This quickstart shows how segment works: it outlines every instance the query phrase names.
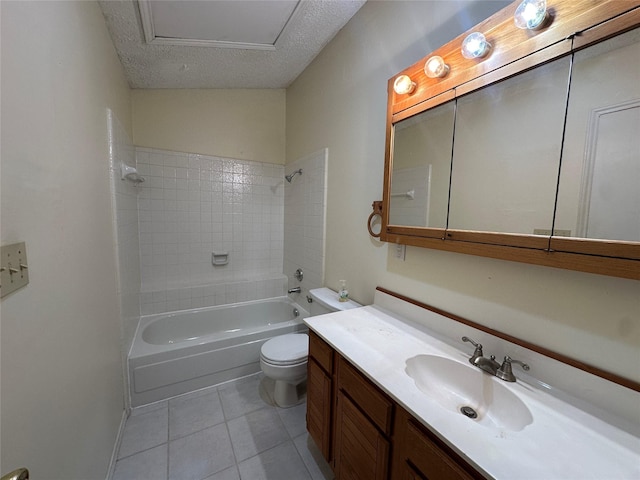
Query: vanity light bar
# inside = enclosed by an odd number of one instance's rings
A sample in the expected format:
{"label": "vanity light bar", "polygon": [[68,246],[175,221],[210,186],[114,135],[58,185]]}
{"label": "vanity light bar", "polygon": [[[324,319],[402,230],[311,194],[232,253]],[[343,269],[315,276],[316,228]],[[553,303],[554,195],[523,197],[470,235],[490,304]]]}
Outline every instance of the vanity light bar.
{"label": "vanity light bar", "polygon": [[[541,28],[545,25],[548,18],[547,4],[546,0],[523,0],[521,4],[517,7],[514,17],[515,26],[522,29],[536,30]],[[490,51],[492,46],[481,32],[474,32],[465,37],[462,44],[461,53],[465,59],[485,58]],[[424,69],[425,74],[430,78],[441,78],[446,76],[450,72],[450,67],[445,62],[442,57],[436,55],[431,57],[425,62]],[[398,94],[408,94],[415,90],[416,84],[406,75],[401,75],[394,81],[394,91]]]}

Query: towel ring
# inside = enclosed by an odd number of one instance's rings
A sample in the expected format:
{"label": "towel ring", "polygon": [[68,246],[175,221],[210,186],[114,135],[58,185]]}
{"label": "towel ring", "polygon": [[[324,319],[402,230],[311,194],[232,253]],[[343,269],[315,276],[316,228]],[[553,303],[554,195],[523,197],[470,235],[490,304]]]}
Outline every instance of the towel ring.
{"label": "towel ring", "polygon": [[370,215],[368,219],[367,224],[368,231],[371,236],[375,238],[380,238],[381,232],[377,233],[377,234],[373,232],[372,227],[372,222],[376,216],[382,217],[382,201],[373,201],[372,206],[373,211]]}

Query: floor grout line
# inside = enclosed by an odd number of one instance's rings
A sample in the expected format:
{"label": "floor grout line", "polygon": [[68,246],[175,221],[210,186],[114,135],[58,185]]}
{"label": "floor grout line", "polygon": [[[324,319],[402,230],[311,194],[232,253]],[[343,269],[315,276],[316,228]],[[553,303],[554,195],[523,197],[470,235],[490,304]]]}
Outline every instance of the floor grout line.
{"label": "floor grout line", "polygon": [[[174,397],[166,401],[165,405],[160,405],[156,408],[142,414],[129,416],[128,421],[133,418],[139,418],[150,413],[155,413],[159,410],[166,408],[166,441],[133,453],[124,457],[117,459],[116,464],[124,460],[128,460],[135,456],[148,452],[153,449],[163,446],[166,463],[166,480],[170,480],[171,466],[172,464],[170,451],[172,442],[180,441],[188,437],[202,432],[210,428],[219,427],[224,423],[224,431],[227,437],[224,441],[229,442],[231,455],[232,464],[217,471],[207,474],[201,480],[209,478],[229,469],[235,468],[238,478],[242,478],[241,475],[240,464],[254,459],[274,449],[282,447],[289,443],[294,449],[298,460],[294,463],[299,463],[300,472],[305,471],[310,479],[314,478],[314,474],[312,468],[313,464],[307,464],[306,459],[318,463],[312,452],[309,457],[304,456],[300,448],[305,449],[304,441],[301,437],[308,435],[306,428],[306,416],[302,415],[296,409],[302,408],[301,406],[306,404],[306,398],[296,405],[286,409],[278,407],[269,403],[270,396],[268,391],[264,387],[262,381],[258,381],[255,386],[260,390],[258,396],[262,403],[260,406],[253,393],[249,394],[246,404],[242,404],[238,411],[241,411],[245,406],[249,408],[248,412],[243,410],[241,415],[236,415],[232,418],[228,418],[225,409],[224,404],[233,405],[234,396],[240,395],[243,402],[245,393],[231,388],[226,394],[221,393],[219,388],[215,387],[208,393],[217,395],[212,395],[212,399],[216,398],[221,412],[221,420],[217,423],[200,428],[200,423],[190,423],[197,429],[193,431],[182,428],[179,424],[174,425],[176,431],[189,431],[171,439],[172,429],[172,420],[180,422],[179,418],[184,418],[184,413],[178,412],[179,407],[174,404],[172,409],[172,400],[179,399],[206,390],[204,389]],[[229,423],[252,415],[260,410],[271,411],[275,410],[276,415],[273,421],[279,422],[279,426],[283,428],[286,435],[281,438],[273,437],[273,439],[276,443],[261,451],[256,452],[248,458],[238,461],[238,456],[237,447],[232,440],[231,431],[229,427]],[[189,415],[195,415],[197,419],[200,414],[197,409],[193,410],[197,413],[189,413]],[[237,385],[242,385],[246,381],[246,377],[239,381]],[[296,444],[296,439],[299,439],[300,447]],[[223,396],[226,396],[226,401],[223,403]],[[222,438],[219,434],[213,438]],[[194,395],[193,398],[197,399],[199,395]],[[249,421],[245,420],[248,425],[252,425]],[[283,458],[282,462],[289,461],[289,460]],[[210,465],[215,469],[215,464]],[[234,407],[229,413],[233,413]],[[236,439],[240,438],[236,433]],[[318,466],[322,472],[321,465]],[[147,428],[141,425],[140,428]],[[127,463],[130,469],[130,462]],[[213,411],[218,411],[214,407]],[[175,457],[173,461],[178,461]]]}

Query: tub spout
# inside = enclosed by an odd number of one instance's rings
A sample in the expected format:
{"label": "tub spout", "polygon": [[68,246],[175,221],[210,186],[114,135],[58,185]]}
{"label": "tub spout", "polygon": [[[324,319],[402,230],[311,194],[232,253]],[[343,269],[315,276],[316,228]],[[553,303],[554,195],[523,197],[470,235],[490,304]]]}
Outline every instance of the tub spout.
{"label": "tub spout", "polygon": [[297,293],[301,293],[301,287],[293,287],[295,288],[288,289],[288,294]]}

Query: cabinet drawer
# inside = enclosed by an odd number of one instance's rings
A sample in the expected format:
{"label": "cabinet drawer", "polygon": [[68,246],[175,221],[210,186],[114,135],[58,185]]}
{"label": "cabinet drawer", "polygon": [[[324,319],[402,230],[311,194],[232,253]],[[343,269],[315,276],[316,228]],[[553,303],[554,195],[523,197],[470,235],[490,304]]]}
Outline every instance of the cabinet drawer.
{"label": "cabinet drawer", "polygon": [[[468,480],[472,480],[476,478],[482,478],[478,473],[472,474],[463,467],[463,463],[454,458],[442,448],[438,447],[441,441],[431,434],[423,430],[420,426],[416,425],[415,420],[409,420],[406,429],[405,457],[426,479]],[[413,471],[414,477],[408,476],[408,478],[419,478]]]}
{"label": "cabinet drawer", "polygon": [[334,358],[334,352],[333,348],[312,331],[309,329],[309,354],[318,364],[322,368],[331,376],[333,372]]}
{"label": "cabinet drawer", "polygon": [[338,388],[345,392],[353,401],[385,435],[390,435],[391,431],[393,406],[392,401],[373,384],[367,379],[348,362],[339,356],[338,379]]}

